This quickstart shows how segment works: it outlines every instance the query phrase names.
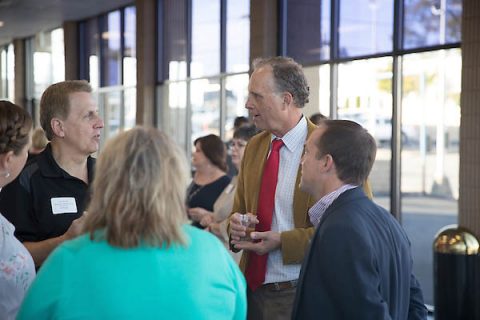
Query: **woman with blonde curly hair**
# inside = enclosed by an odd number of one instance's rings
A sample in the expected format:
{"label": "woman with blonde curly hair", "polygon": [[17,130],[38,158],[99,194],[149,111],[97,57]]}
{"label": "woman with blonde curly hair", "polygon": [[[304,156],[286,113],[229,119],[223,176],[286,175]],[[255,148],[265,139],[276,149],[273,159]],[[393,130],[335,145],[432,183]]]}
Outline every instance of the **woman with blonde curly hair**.
{"label": "woman with blonde curly hair", "polygon": [[246,288],[243,276],[221,243],[212,235],[189,225],[185,210],[185,191],[188,173],[186,158],[180,148],[168,137],[156,129],[139,127],[120,134],[108,142],[98,159],[93,187],[93,194],[84,225],[85,234],[58,247],[43,265],[41,272],[32,286],[19,313],[19,319],[78,318],[117,319],[246,319]]}
{"label": "woman with blonde curly hair", "polygon": [[[33,260],[26,248],[14,237],[14,227],[0,212],[0,317],[3,319],[14,319],[25,294],[35,275],[35,270]],[[14,180],[18,175],[25,164],[27,158],[31,135],[32,120],[29,114],[22,108],[8,101],[0,101],[0,189]]]}

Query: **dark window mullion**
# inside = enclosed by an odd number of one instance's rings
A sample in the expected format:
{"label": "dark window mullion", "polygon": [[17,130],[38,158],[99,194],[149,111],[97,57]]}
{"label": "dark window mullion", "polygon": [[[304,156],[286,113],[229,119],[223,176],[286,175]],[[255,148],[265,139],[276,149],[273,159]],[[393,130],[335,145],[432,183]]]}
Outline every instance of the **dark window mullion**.
{"label": "dark window mullion", "polygon": [[331,13],[330,22],[331,20],[330,33],[330,60],[334,62],[338,59],[339,55],[339,31],[340,7],[339,0],[331,0]]}
{"label": "dark window mullion", "polygon": [[99,81],[99,87],[103,87],[106,86],[106,76],[104,60],[103,59],[104,55],[104,51],[103,49],[104,45],[102,39],[102,35],[105,31],[104,25],[104,20],[106,17],[106,15],[101,15],[98,19],[97,26],[98,24],[98,45],[99,47],[98,58]]}
{"label": "dark window mullion", "polygon": [[221,1],[220,6],[220,73],[225,73],[226,71],[226,64],[227,56],[226,58],[227,50],[227,0],[219,0]]}
{"label": "dark window mullion", "polygon": [[393,43],[393,54],[398,56],[398,52],[403,49],[403,27],[404,21],[403,0],[394,0],[394,15],[393,38],[394,36]]}
{"label": "dark window mullion", "polygon": [[186,90],[186,124],[185,139],[187,150],[187,154],[191,154],[191,147],[192,119],[191,96],[190,90],[191,86],[190,76],[191,74],[192,48],[192,0],[185,0],[187,4],[185,9],[186,11],[186,37],[187,41],[186,48],[186,67],[187,71]]}
{"label": "dark window mullion", "polygon": [[164,67],[168,65],[168,61],[166,61],[165,46],[165,38],[166,38],[164,33],[166,28],[164,26],[167,21],[164,16],[164,8],[165,4],[164,0],[157,0],[157,16],[156,20],[157,24],[156,50],[156,70],[157,74],[156,76],[157,82],[162,83],[166,80],[168,80],[168,68]]}
{"label": "dark window mullion", "polygon": [[278,44],[277,48],[278,54],[284,56],[289,54],[287,51],[287,44],[288,16],[287,8],[288,4],[288,0],[279,0],[278,3]]}
{"label": "dark window mullion", "polygon": [[124,62],[123,64],[125,57],[125,8],[124,8],[120,10],[120,54],[121,52],[119,67],[120,77],[120,81],[119,85],[123,85],[124,83]]}
{"label": "dark window mullion", "polygon": [[90,81],[88,71],[87,55],[88,57],[87,51],[89,51],[87,43],[86,34],[87,23],[88,22],[84,21],[79,23],[78,27],[78,31],[79,49],[79,53],[78,51],[79,56],[78,73],[80,79],[84,79],[88,81]]}
{"label": "dark window mullion", "polygon": [[[186,18],[187,29],[186,27],[187,34],[186,36],[187,40],[187,44],[186,48],[187,54],[186,60],[187,78],[189,78],[191,74],[192,49],[192,0],[186,0],[187,2],[186,10],[186,14],[187,20]],[[191,102],[187,102],[188,104]]]}
{"label": "dark window mullion", "polygon": [[[226,73],[227,53],[227,0],[221,0],[220,7],[220,73]],[[226,91],[225,86],[226,78],[221,76],[219,79],[220,87],[220,102],[219,129],[220,137],[224,139],[224,133],[226,114]]]}
{"label": "dark window mullion", "polygon": [[336,61],[338,59],[339,47],[339,16],[340,18],[339,9],[339,0],[331,0],[331,15],[330,19],[331,23],[330,28],[330,81],[330,118],[337,119],[338,109],[338,65]]}

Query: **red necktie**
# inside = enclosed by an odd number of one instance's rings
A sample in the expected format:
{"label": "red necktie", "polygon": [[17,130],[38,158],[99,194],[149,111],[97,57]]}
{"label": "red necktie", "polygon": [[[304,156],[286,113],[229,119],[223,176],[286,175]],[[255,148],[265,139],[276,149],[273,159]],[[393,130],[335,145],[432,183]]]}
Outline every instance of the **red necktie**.
{"label": "red necktie", "polygon": [[[272,140],[272,146],[270,154],[265,164],[261,184],[258,203],[257,216],[259,222],[256,226],[255,230],[260,232],[269,231],[271,227],[274,205],[275,195],[277,183],[280,156],[279,155],[279,150],[283,145],[283,141],[279,139]],[[247,283],[251,290],[255,291],[258,287],[262,285],[265,279],[266,267],[268,254],[258,255],[254,252],[250,252],[248,264],[245,272]]]}

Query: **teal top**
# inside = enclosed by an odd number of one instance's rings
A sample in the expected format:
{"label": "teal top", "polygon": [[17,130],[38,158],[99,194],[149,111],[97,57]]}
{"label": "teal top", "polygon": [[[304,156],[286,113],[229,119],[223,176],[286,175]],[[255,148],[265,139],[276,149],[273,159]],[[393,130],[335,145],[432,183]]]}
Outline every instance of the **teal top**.
{"label": "teal top", "polygon": [[246,287],[245,280],[239,269],[220,241],[209,233],[191,226],[184,226],[184,230],[189,243],[185,246],[177,245],[165,248],[142,246],[129,249],[124,249],[111,246],[104,240],[90,240],[88,235],[81,236],[58,247],[50,256],[41,268],[35,280],[30,288],[18,314],[18,319],[167,319],[246,319]]}

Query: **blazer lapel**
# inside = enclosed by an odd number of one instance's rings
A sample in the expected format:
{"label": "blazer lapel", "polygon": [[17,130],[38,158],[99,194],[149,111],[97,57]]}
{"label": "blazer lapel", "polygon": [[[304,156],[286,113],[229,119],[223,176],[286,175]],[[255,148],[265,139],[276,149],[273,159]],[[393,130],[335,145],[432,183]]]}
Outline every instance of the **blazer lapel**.
{"label": "blazer lapel", "polygon": [[[300,164],[297,173],[295,188],[294,193],[293,205],[294,219],[294,223],[296,227],[300,227],[311,225],[308,213],[304,214],[309,211],[308,210],[313,204],[313,198],[308,194],[300,190],[301,172],[301,166]],[[316,127],[308,118],[307,118],[307,130],[308,128],[307,139]],[[303,157],[305,150],[305,146],[303,146],[302,157]]]}
{"label": "blazer lapel", "polygon": [[252,157],[255,158],[255,162],[259,162],[258,168],[260,168],[259,174],[255,172],[250,173],[257,176],[249,181],[256,180],[256,183],[250,186],[245,186],[249,188],[247,192],[253,196],[253,209],[252,211],[256,216],[257,212],[258,204],[260,189],[264,167],[268,154],[270,146],[271,138],[271,134],[266,134],[264,138],[260,141],[257,150],[250,150],[253,152]]}

